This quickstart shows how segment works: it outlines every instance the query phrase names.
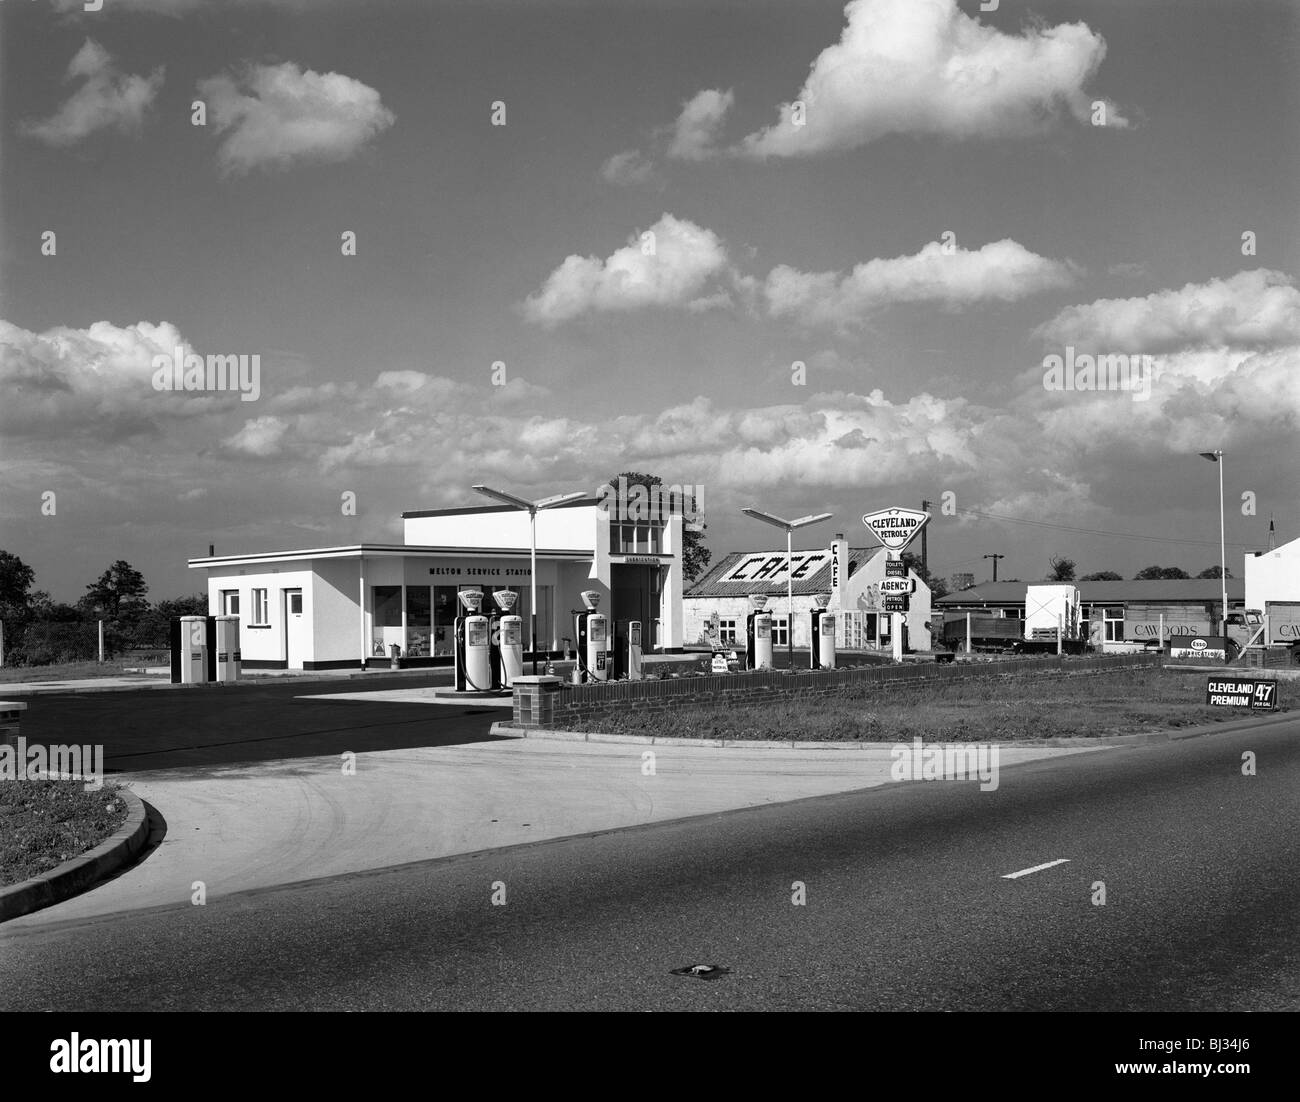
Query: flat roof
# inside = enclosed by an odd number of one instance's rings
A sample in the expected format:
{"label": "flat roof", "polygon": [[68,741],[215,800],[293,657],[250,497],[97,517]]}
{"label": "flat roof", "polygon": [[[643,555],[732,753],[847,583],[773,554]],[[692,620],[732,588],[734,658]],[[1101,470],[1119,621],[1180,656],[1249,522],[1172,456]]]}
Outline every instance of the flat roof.
{"label": "flat roof", "polygon": [[[529,558],[531,553],[529,548],[459,547],[376,543],[234,555],[206,556],[187,560],[189,568],[209,568],[217,566],[236,565],[312,559],[333,559],[360,558],[364,556],[387,557],[440,557]],[[572,549],[538,548],[536,553],[539,558],[561,559],[568,561],[591,561],[592,552]]]}
{"label": "flat roof", "polygon": [[[429,510],[414,510],[401,513],[401,518],[405,519],[503,512],[523,512],[522,508],[500,504]],[[553,509],[560,509],[598,505],[603,500],[598,495],[589,496],[551,507]]]}

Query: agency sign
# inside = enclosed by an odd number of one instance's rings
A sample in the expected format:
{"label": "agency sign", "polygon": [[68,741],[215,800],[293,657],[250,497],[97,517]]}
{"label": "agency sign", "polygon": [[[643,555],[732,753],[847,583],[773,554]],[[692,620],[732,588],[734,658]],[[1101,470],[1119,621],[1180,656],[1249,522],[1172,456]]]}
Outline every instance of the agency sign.
{"label": "agency sign", "polygon": [[897,552],[903,550],[929,519],[929,513],[897,507],[863,515],[863,522],[872,532],[886,549]]}

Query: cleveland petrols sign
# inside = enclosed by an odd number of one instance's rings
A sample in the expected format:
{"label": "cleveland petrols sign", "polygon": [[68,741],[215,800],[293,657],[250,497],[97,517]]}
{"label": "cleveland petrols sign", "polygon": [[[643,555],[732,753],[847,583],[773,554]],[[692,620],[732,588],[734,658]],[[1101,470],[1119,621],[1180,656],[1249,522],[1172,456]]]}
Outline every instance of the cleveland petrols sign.
{"label": "cleveland petrols sign", "polygon": [[902,551],[930,518],[928,513],[896,507],[864,515],[863,522],[888,551]]}

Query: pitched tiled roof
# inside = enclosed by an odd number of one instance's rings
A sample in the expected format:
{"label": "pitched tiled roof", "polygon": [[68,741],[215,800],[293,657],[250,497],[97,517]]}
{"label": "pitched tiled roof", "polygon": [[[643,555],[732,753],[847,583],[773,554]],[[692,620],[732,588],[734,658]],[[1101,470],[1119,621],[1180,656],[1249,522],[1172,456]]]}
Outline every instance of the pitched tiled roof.
{"label": "pitched tiled roof", "polygon": [[[729,553],[684,592],[683,598],[743,597],[755,593],[774,595],[787,593],[787,582],[783,570],[775,580],[741,581],[720,581],[741,559],[758,554],[785,557],[785,548],[763,552],[749,551]],[[809,596],[830,591],[831,564],[829,557],[816,572],[794,580],[793,595]],[[871,548],[849,548],[850,575],[883,549],[878,546]]]}
{"label": "pitched tiled roof", "polygon": [[[1221,599],[1221,585],[1219,579],[1160,579],[1156,580],[1084,581],[1063,584],[1073,584],[1079,589],[1081,602],[1092,604],[1152,602],[1215,602]],[[1032,584],[1054,584],[1046,582],[1020,582],[982,582],[971,588],[949,594],[934,603],[941,607],[988,604],[1024,604],[1027,585]],[[1244,580],[1231,578],[1226,582],[1229,602],[1244,600]]]}

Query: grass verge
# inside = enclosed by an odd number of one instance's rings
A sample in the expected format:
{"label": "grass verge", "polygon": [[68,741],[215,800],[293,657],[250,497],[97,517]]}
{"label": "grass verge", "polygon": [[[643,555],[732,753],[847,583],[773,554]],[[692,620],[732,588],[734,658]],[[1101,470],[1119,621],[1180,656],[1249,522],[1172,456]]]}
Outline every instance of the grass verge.
{"label": "grass verge", "polygon": [[25,780],[0,780],[0,887],[5,887],[44,873],[88,851],[103,841],[123,824],[127,815],[127,806],[114,785],[107,785],[96,791],[84,791],[85,782],[78,780]]}
{"label": "grass verge", "polygon": [[1242,711],[1205,705],[1205,676],[1149,668],[1060,675],[1046,671],[949,682],[899,682],[851,689],[832,697],[795,699],[751,705],[719,704],[685,704],[666,711],[630,711],[573,725],[578,731],[667,737],[756,740],[907,742],[917,737],[930,742],[1037,740],[1059,737],[1098,737],[1158,731],[1242,718]]}
{"label": "grass verge", "polygon": [[125,665],[138,666],[144,664],[134,660],[126,661],[115,659],[101,664],[95,661],[71,662],[37,666],[6,666],[0,669],[0,684],[20,682],[40,682],[56,680],[72,680],[119,677],[123,676]]}

